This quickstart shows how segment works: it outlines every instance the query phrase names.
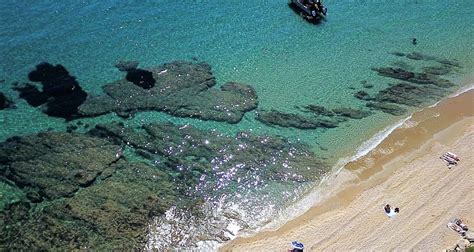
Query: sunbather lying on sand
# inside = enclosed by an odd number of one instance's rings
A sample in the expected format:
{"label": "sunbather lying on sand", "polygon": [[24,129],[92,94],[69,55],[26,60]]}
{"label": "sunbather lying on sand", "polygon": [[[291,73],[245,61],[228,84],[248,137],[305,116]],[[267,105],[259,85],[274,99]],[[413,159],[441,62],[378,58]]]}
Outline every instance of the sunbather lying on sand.
{"label": "sunbather lying on sand", "polygon": [[466,231],[461,228],[461,227],[456,224],[452,222],[449,222],[447,225],[448,227],[462,236],[464,236],[466,233]]}
{"label": "sunbather lying on sand", "polygon": [[448,166],[452,166],[457,165],[457,161],[454,159],[450,157],[446,154],[444,154],[439,158],[445,161],[446,163],[447,161]]}
{"label": "sunbather lying on sand", "polygon": [[452,158],[456,160],[456,161],[460,161],[460,157],[457,155],[451,152],[446,152],[446,156],[447,155]]}
{"label": "sunbather lying on sand", "polygon": [[456,218],[452,221],[454,223],[460,227],[464,230],[467,231],[469,230],[467,225],[464,223],[463,223],[462,219]]}
{"label": "sunbather lying on sand", "polygon": [[391,218],[398,214],[400,210],[399,209],[398,207],[397,207],[393,209],[391,207],[388,203],[386,206],[385,204],[384,210],[385,214],[389,217]]}

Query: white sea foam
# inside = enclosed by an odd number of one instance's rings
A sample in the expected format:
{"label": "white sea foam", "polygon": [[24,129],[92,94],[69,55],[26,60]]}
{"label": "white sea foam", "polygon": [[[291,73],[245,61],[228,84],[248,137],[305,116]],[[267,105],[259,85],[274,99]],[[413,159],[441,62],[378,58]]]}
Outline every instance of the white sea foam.
{"label": "white sea foam", "polygon": [[[385,139],[396,129],[400,127],[406,123],[411,117],[411,114],[410,116],[399,121],[393,125],[387,127],[383,130],[377,133],[372,137],[368,140],[363,143],[357,150],[355,155],[352,156],[349,160],[349,162],[354,161],[366,155],[372,150],[374,149]],[[344,165],[348,163],[346,161]]]}

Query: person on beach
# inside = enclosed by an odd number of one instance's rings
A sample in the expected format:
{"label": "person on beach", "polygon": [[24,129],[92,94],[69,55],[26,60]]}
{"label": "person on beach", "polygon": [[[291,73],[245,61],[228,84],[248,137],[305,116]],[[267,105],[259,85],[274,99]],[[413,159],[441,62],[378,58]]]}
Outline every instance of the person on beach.
{"label": "person on beach", "polygon": [[393,210],[389,204],[387,204],[386,206],[385,204],[384,210],[385,214],[389,217],[391,218],[395,216],[399,213],[400,209],[397,207],[394,209]]}
{"label": "person on beach", "polygon": [[385,204],[384,210],[387,215],[390,213],[391,209],[390,205],[388,203],[386,206]]}
{"label": "person on beach", "polygon": [[291,252],[303,252],[304,246],[301,242],[295,241],[294,241],[290,244],[292,245],[292,249],[288,251]]}

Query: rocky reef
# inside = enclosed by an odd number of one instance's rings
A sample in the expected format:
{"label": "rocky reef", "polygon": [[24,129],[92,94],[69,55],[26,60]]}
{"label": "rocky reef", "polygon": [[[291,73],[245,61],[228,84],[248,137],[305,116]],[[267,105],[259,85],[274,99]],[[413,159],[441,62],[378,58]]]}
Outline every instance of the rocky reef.
{"label": "rocky reef", "polygon": [[370,102],[365,105],[368,107],[377,110],[379,110],[385,113],[397,116],[399,116],[403,115],[408,112],[407,109],[401,107],[394,104],[381,102]]}
{"label": "rocky reef", "polygon": [[[169,123],[155,123],[136,128],[117,123],[98,125],[86,134],[46,132],[23,137],[13,137],[0,144],[0,180],[22,192],[21,200],[8,203],[0,213],[0,250],[34,249],[43,250],[75,250],[79,249],[106,250],[122,249],[133,250],[143,249],[147,241],[147,233],[153,220],[161,216],[169,209],[191,209],[185,213],[194,213],[192,219],[199,223],[205,223],[202,205],[212,206],[213,201],[219,201],[225,192],[252,190],[263,187],[268,183],[298,183],[315,181],[328,170],[327,166],[316,158],[306,145],[292,143],[278,137],[258,136],[242,132],[232,138],[216,132],[200,130],[188,125],[179,126]],[[203,237],[220,237],[228,222],[220,221],[218,226],[200,228],[198,232],[190,230],[179,230],[186,233],[186,245],[191,246]],[[183,245],[183,240],[176,238],[170,246]]]}
{"label": "rocky reef", "polygon": [[188,117],[232,123],[238,123],[246,112],[255,109],[258,104],[256,91],[249,85],[232,82],[225,83],[218,89],[213,87],[217,84],[212,74],[210,65],[203,63],[196,63],[180,61],[176,61],[151,69],[134,69],[135,64],[127,65],[123,63],[119,68],[127,70],[127,78],[103,86],[105,95],[89,98],[79,109],[79,113],[83,116],[95,116],[111,112],[115,112],[123,115],[141,111],[153,110],[165,112],[174,116],[183,117]]}
{"label": "rocky reef", "polygon": [[14,87],[15,90],[19,91],[20,97],[24,99],[32,106],[36,107],[44,105],[44,112],[50,116],[60,117],[67,119],[75,119],[78,115],[78,107],[87,99],[87,94],[80,86],[75,77],[70,75],[66,68],[61,65],[54,66],[48,63],[42,63],[36,66],[36,69],[29,73],[28,77],[30,81],[42,83],[42,91],[39,90],[38,87],[32,84],[28,83]]}
{"label": "rocky reef", "polygon": [[175,201],[173,187],[166,174],[143,164],[126,162],[121,157],[120,147],[102,139],[79,134],[57,133],[50,132],[26,137],[14,137],[0,144],[0,179],[23,190],[26,196],[23,200],[9,204],[0,214],[1,219],[0,246],[2,250],[21,250],[31,248],[37,250],[59,249],[63,250],[86,249],[137,249],[144,243],[148,217],[163,213]]}
{"label": "rocky reef", "polygon": [[343,107],[335,108],[331,110],[319,105],[310,104],[302,107],[296,107],[305,114],[295,113],[287,113],[274,110],[266,111],[262,110],[258,111],[256,119],[265,124],[272,126],[274,125],[282,127],[289,127],[301,129],[333,128],[338,127],[338,124],[349,119],[361,119],[371,115],[371,112],[359,109]]}
{"label": "rocky reef", "polygon": [[308,116],[292,113],[286,113],[274,110],[269,111],[258,111],[256,119],[267,125],[276,125],[282,127],[291,127],[301,129],[331,128],[337,127],[337,122],[321,119],[314,117]]}
{"label": "rocky reef", "polygon": [[373,70],[378,72],[379,75],[392,78],[409,82],[417,84],[432,84],[436,86],[444,88],[448,88],[454,86],[454,84],[447,80],[440,78],[436,75],[427,73],[420,73],[412,72],[401,68],[383,67],[381,68],[374,68]]}
{"label": "rocky reef", "polygon": [[449,74],[462,66],[454,60],[449,60],[414,52],[407,54],[396,52],[391,53],[399,57],[405,57],[412,60],[434,61],[441,65],[426,66],[422,68],[422,72],[415,72],[411,66],[404,62],[398,63],[396,68],[388,67],[373,68],[379,75],[393,79],[406,81],[390,85],[386,88],[373,95],[371,95],[364,90],[360,90],[354,93],[354,97],[363,101],[367,101],[366,106],[372,109],[379,110],[386,113],[399,116],[404,114],[408,111],[404,106],[415,107],[424,106],[445,96],[455,84],[448,80],[440,77],[440,76]]}

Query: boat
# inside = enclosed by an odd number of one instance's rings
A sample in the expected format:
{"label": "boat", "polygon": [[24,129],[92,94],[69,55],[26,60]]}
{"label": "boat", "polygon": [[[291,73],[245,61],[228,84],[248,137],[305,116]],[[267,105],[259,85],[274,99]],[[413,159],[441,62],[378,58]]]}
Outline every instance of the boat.
{"label": "boat", "polygon": [[309,21],[316,21],[326,16],[327,14],[327,9],[320,1],[306,0],[290,0],[289,4],[291,8],[297,12],[304,18]]}

